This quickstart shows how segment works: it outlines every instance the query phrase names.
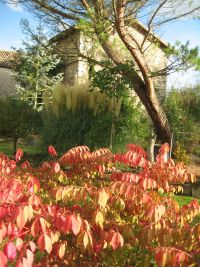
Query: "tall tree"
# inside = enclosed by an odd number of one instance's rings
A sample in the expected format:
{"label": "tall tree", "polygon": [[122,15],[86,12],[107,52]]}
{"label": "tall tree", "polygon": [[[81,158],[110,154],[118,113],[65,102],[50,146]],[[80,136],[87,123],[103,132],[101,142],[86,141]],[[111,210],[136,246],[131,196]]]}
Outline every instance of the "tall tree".
{"label": "tall tree", "polygon": [[52,90],[54,86],[63,79],[63,75],[60,73],[54,73],[55,70],[60,61],[59,57],[54,51],[54,45],[50,45],[43,31],[43,28],[40,24],[35,30],[30,27],[27,20],[21,20],[23,30],[27,37],[27,40],[23,42],[25,48],[16,50],[17,54],[16,59],[13,63],[13,68],[15,71],[15,76],[18,83],[17,87],[19,95],[21,99],[29,102],[34,109],[41,110],[43,107],[43,97],[45,96],[51,98],[52,94]]}
{"label": "tall tree", "polygon": [[[129,80],[132,88],[136,93],[145,107],[154,124],[155,130],[158,136],[162,142],[169,142],[171,135],[170,126],[165,113],[157,97],[155,90],[155,84],[154,79],[155,75],[166,75],[168,72],[180,67],[191,59],[191,55],[197,56],[197,50],[188,51],[187,46],[181,47],[183,48],[178,54],[176,50],[171,50],[175,56],[171,59],[168,67],[155,73],[151,71],[148,63],[144,56],[146,48],[145,43],[149,40],[156,43],[157,38],[154,38],[154,33],[159,26],[165,23],[173,21],[184,16],[197,15],[200,10],[200,4],[191,1],[173,0],[119,0],[51,0],[47,1],[39,0],[26,0],[28,1],[18,0],[24,7],[46,20],[57,23],[56,25],[71,26],[81,22],[87,23],[93,34],[97,36],[98,40],[108,57],[115,65],[126,64],[126,62],[115,48],[110,37],[113,30],[115,30],[129,52],[139,71],[137,71],[133,68],[125,68],[122,73],[125,78]],[[137,39],[129,32],[130,26],[133,28],[137,20],[142,20],[147,28],[143,38],[142,42],[138,43]]]}

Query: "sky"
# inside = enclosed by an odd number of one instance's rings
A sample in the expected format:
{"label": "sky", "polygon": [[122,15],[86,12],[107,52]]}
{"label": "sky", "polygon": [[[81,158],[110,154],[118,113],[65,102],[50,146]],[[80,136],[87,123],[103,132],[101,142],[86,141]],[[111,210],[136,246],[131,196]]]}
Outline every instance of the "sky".
{"label": "sky", "polygon": [[[22,40],[25,38],[20,27],[20,20],[23,18],[28,19],[31,25],[35,26],[39,25],[37,19],[30,14],[26,12],[18,5],[13,6],[13,5],[4,4],[0,4],[0,50],[9,50],[13,47],[18,48],[22,47]],[[191,47],[198,46],[200,47],[200,20],[194,19],[182,19],[175,22],[167,24],[163,27],[160,28],[159,33],[161,37],[165,42],[173,44],[177,40],[183,42],[190,41]],[[181,87],[187,85],[192,85],[200,82],[200,72],[196,72],[192,70],[187,71],[189,72],[180,73],[176,73],[169,76],[168,81],[168,88],[175,87]],[[198,2],[199,0],[194,1]]]}

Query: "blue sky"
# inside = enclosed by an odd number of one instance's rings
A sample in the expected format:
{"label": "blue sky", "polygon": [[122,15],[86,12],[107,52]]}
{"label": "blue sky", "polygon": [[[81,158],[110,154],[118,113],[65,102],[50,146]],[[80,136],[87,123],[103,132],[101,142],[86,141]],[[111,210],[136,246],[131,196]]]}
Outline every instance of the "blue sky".
{"label": "blue sky", "polygon": [[37,22],[35,18],[34,18],[28,13],[22,11],[21,8],[13,7],[11,8],[4,4],[0,4],[0,26],[1,24],[0,31],[0,49],[10,50],[11,46],[19,48],[21,45],[21,40],[24,39],[21,28],[20,27],[20,21],[23,17],[31,21],[31,24],[35,24],[36,26]]}
{"label": "blue sky", "polygon": [[[0,4],[0,49],[5,50],[9,50],[13,47],[19,48],[22,44],[22,40],[25,38],[20,27],[20,19],[24,18],[28,19],[32,25],[37,25],[38,23],[36,19],[29,13],[23,11],[20,6],[9,6],[4,4]],[[184,42],[189,40],[192,46],[200,46],[200,20],[188,19],[189,20],[180,20],[173,23],[170,23],[161,28],[159,33],[164,41],[168,42],[173,43],[177,40]],[[171,87],[173,83],[180,85],[180,83],[193,83],[197,81],[200,83],[200,76],[199,72],[188,71],[187,76],[185,72],[181,74],[182,73],[171,75],[168,81],[168,86]]]}

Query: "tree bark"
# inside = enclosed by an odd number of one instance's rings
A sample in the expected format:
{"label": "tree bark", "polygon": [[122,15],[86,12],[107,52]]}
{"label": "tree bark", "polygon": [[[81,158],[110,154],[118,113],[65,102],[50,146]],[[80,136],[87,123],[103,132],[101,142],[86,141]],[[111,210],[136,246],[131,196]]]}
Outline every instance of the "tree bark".
{"label": "tree bark", "polygon": [[[156,96],[152,81],[147,84],[150,84],[151,88],[148,87],[143,80],[136,71],[135,68],[131,70],[123,70],[122,75],[128,79],[132,85],[132,89],[137,95],[144,106],[153,123],[156,134],[159,140],[163,143],[167,142],[170,143],[171,137],[171,132],[169,123],[165,113]],[[124,64],[126,63],[120,55],[112,48],[112,44],[109,40],[101,39],[97,33],[96,33],[100,43],[108,57],[116,64]]]}
{"label": "tree bark", "polygon": [[123,74],[129,79],[129,80],[133,86],[133,90],[134,90],[145,107],[153,123],[155,129],[155,133],[156,133],[159,140],[163,143],[167,142],[170,143],[171,137],[171,132],[169,123],[165,113],[162,107],[159,102],[155,93],[153,89],[150,95],[147,87],[146,89],[146,86],[142,79],[135,73],[135,76],[132,71],[131,73],[130,71]]}
{"label": "tree bark", "polygon": [[[137,40],[134,40],[134,36],[130,35],[125,24],[125,6],[128,0],[119,0],[117,3],[116,13],[116,17],[115,26],[119,36],[122,41],[127,48],[136,63],[141,71],[142,79],[137,74],[137,80],[138,86],[133,87],[135,92],[136,92],[141,101],[144,105],[148,113],[151,118],[155,128],[155,132],[162,142],[166,142],[170,143],[171,138],[171,134],[169,122],[163,109],[159,102],[155,92],[155,88],[153,78],[151,77],[149,68],[141,49],[138,46]],[[132,75],[128,72],[125,76],[128,76],[130,81],[135,82],[136,75]]]}
{"label": "tree bark", "polygon": [[13,156],[15,156],[17,149],[17,144],[18,138],[13,138]]}

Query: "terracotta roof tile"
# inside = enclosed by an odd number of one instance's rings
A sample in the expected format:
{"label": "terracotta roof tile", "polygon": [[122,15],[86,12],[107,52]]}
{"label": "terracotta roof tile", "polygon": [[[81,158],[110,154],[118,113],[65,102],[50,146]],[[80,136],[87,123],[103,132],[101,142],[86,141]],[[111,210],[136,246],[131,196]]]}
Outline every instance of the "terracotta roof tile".
{"label": "terracotta roof tile", "polygon": [[14,58],[16,54],[16,52],[10,51],[0,50],[0,66],[9,67],[11,66],[11,62]]}

